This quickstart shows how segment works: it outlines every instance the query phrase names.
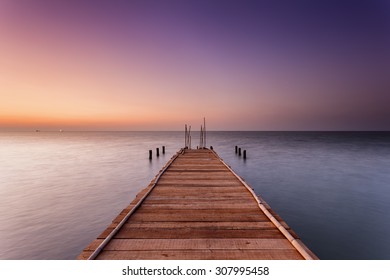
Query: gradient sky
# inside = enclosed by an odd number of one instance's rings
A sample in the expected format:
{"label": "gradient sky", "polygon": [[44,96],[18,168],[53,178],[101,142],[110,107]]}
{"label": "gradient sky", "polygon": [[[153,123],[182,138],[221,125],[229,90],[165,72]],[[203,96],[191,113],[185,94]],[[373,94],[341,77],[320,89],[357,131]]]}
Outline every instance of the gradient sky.
{"label": "gradient sky", "polygon": [[390,1],[382,0],[352,1],[341,0],[311,1],[143,1],[25,0],[0,0],[0,130],[58,129],[75,130],[182,130],[185,123],[198,126],[206,116],[209,130],[390,130]]}

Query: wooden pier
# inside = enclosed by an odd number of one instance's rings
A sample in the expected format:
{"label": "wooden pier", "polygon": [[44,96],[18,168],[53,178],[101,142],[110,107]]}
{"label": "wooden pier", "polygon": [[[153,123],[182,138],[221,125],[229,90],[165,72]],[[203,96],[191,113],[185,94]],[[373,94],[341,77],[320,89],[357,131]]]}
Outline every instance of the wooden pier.
{"label": "wooden pier", "polygon": [[115,218],[110,226],[79,255],[78,259],[238,259],[318,259],[303,243],[299,238],[288,226],[260,197],[255,195],[251,188],[224,163],[214,151],[206,149],[192,150],[186,149],[178,152],[165,166],[147,188],[140,192],[132,203]]}

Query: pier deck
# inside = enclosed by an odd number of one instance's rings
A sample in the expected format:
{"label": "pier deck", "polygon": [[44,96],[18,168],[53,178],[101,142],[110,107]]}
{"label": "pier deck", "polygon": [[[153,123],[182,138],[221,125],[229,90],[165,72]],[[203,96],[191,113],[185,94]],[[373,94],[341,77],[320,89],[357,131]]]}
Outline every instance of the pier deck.
{"label": "pier deck", "polygon": [[147,188],[140,192],[132,203],[117,216],[110,226],[79,255],[78,259],[318,259],[302,242],[299,238],[288,226],[261,198],[256,196],[246,183],[241,180],[213,151],[206,149],[184,150],[173,157]]}

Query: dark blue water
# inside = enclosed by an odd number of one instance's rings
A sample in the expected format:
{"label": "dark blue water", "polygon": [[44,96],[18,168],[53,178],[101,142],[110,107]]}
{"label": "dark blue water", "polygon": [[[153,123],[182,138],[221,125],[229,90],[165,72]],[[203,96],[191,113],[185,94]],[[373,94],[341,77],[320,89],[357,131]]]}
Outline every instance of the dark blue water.
{"label": "dark blue water", "polygon": [[[317,132],[277,132],[273,133],[259,132],[229,133],[218,133],[209,140],[221,144],[220,155],[255,189],[256,193],[262,195],[275,211],[295,230],[305,243],[310,248],[322,259],[390,259],[390,176],[390,133],[354,132],[343,133]],[[233,146],[230,142],[247,149],[248,158],[245,162],[234,154]]]}
{"label": "dark blue water", "polygon": [[[2,132],[0,139],[0,259],[74,259],[88,243],[98,236],[118,213],[129,204],[139,190],[143,189],[171,156],[184,145],[184,132],[74,132],[6,133]],[[209,132],[207,141],[232,168],[251,185],[298,234],[308,247],[322,259],[390,259],[390,139],[390,133],[359,132]],[[148,161],[148,150],[166,145],[166,154]],[[247,159],[237,156],[234,151],[235,144],[247,150]],[[193,140],[199,135],[193,131]]]}

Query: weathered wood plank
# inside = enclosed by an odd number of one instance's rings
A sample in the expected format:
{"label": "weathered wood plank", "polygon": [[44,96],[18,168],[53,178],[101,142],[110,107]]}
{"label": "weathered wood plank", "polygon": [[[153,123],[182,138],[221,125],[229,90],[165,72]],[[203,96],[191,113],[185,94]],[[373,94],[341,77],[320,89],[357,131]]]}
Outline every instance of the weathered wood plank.
{"label": "weathered wood plank", "polygon": [[302,256],[295,250],[217,250],[209,249],[205,250],[172,250],[128,251],[105,251],[100,255],[98,259],[117,260],[127,259],[140,260],[148,259],[159,260],[205,260],[203,259],[212,260],[235,260],[239,259],[244,260],[301,260]]}
{"label": "weathered wood plank", "polygon": [[176,214],[179,215],[199,215],[197,214],[204,215],[236,215],[241,216],[260,215],[265,215],[257,209],[249,206],[249,207],[242,209],[230,209],[227,211],[224,209],[199,209],[198,211],[194,211],[190,209],[178,209],[174,211],[168,210],[170,209],[164,210],[162,209],[158,211],[156,211],[152,209],[142,209],[142,207],[141,207],[137,210],[135,214],[141,214],[139,215],[148,214],[158,214],[167,216]]}
{"label": "weathered wood plank", "polygon": [[217,187],[225,187],[229,186],[236,187],[241,187],[240,183],[237,179],[235,180],[219,180],[191,179],[185,180],[169,179],[161,178],[159,182],[159,185],[168,185],[175,186],[179,185],[181,187],[189,187],[193,186],[200,187],[208,187],[212,186]]}
{"label": "weathered wood plank", "polygon": [[163,197],[167,198],[170,191],[172,199],[177,199],[177,196],[184,196],[197,198],[202,199],[209,197],[215,199],[222,198],[220,199],[235,198],[238,200],[251,198],[249,193],[244,193],[236,192],[233,188],[231,192],[225,190],[228,188],[224,188],[222,192],[217,190],[212,187],[209,188],[189,188],[186,190],[182,190],[182,189],[175,191],[170,188],[164,189],[162,188],[157,191],[157,189],[153,194],[153,198]]}
{"label": "weathered wood plank", "polygon": [[168,180],[181,180],[179,181],[188,180],[208,180],[212,181],[225,180],[238,180],[234,176],[228,173],[224,172],[213,172],[213,174],[205,173],[193,172],[193,174],[182,174],[185,172],[178,172],[177,176],[174,172],[170,172],[164,176],[164,179]]}
{"label": "weathered wood plank", "polygon": [[165,239],[118,239],[114,238],[106,247],[106,250],[114,250],[118,251],[125,250],[184,250],[197,249],[195,250],[210,249],[228,250],[237,249],[243,250],[256,249],[269,249],[278,250],[295,249],[287,239],[234,239],[230,238],[226,239],[225,238],[211,239],[181,239],[177,238]]}
{"label": "weathered wood plank", "polygon": [[[246,238],[250,239],[254,238],[269,239],[283,239],[285,238],[281,232],[277,228],[257,230],[259,229],[252,230],[244,229],[237,230],[235,229],[219,229],[185,228],[155,228],[153,229],[149,228],[145,229],[137,228],[123,228],[114,238],[121,239],[171,239],[180,237],[181,239],[208,238]],[[99,238],[105,238],[104,235]]]}
{"label": "weathered wood plank", "polygon": [[195,203],[192,202],[188,203],[181,203],[173,204],[161,203],[163,204],[153,203],[143,203],[140,209],[145,210],[152,210],[156,211],[165,210],[186,210],[190,209],[195,210],[213,210],[222,209],[228,211],[232,209],[249,209],[248,203],[213,203],[207,202],[199,203],[201,202]]}
{"label": "weathered wood plank", "polygon": [[264,215],[254,213],[250,214],[244,215],[240,213],[229,213],[226,211],[222,211],[219,213],[207,213],[208,211],[202,213],[198,213],[205,210],[194,211],[192,210],[187,212],[187,214],[179,213],[166,214],[150,212],[148,213],[136,213],[130,217],[129,222],[138,221],[150,222],[152,221],[157,222],[161,222],[165,221],[170,222],[176,221],[179,222],[181,221],[198,222],[202,221],[207,222],[219,222],[217,221],[226,222],[258,222],[269,221],[269,219]]}
{"label": "weathered wood plank", "polygon": [[247,191],[244,192],[238,188],[234,186],[233,187],[229,186],[228,187],[224,186],[212,186],[200,187],[194,184],[191,188],[188,184],[185,188],[180,184],[174,185],[160,184],[159,183],[158,188],[153,189],[150,195],[161,193],[171,193],[171,195],[180,193],[189,194],[197,194],[201,193],[205,194],[214,193],[218,195],[223,195],[230,196],[232,195],[237,196],[241,195],[250,197],[252,195]]}
{"label": "weathered wood plank", "polygon": [[218,200],[221,202],[228,200],[236,199],[236,201],[241,201],[239,200],[247,201],[250,199],[253,201],[255,201],[250,195],[249,193],[245,194],[246,193],[224,192],[220,193],[220,192],[204,188],[206,189],[190,189],[186,192],[182,190],[175,192],[170,189],[156,191],[147,198],[151,201],[153,200],[170,199],[174,199],[174,200],[187,198],[188,199],[205,199],[209,198],[212,200]]}
{"label": "weathered wood plank", "polygon": [[[146,227],[142,226],[134,227],[124,226],[121,230],[115,237],[118,238],[136,238],[141,239],[152,238],[156,239],[175,238],[179,237],[182,238],[271,238],[275,239],[284,237],[279,230],[278,230],[272,225],[260,227],[241,227],[227,226],[223,227],[219,226],[204,226],[200,227],[188,226],[179,226],[177,222],[174,225],[162,227],[160,223],[153,223],[153,226]],[[112,228],[108,228],[97,238],[106,238],[112,230]],[[145,223],[141,223],[137,225],[142,225]]]}
{"label": "weathered wood plank", "polygon": [[192,221],[188,222],[137,222],[127,223],[123,226],[124,230],[126,228],[172,228],[207,229],[240,229],[240,230],[244,229],[251,230],[270,229],[275,228],[274,224],[268,221],[264,222],[197,222]]}
{"label": "weathered wood plank", "polygon": [[174,163],[169,167],[168,171],[176,170],[180,169],[197,170],[207,170],[205,171],[212,170],[221,170],[228,171],[226,167],[222,165],[218,164],[188,164],[184,163],[180,164],[178,163]]}
{"label": "weathered wood plank", "polygon": [[[226,193],[222,196],[218,196],[218,194],[204,194],[206,193],[189,195],[184,193],[180,193],[176,194],[172,194],[171,199],[181,199],[190,201],[191,200],[202,200],[209,198],[211,204],[214,201],[230,201],[234,199],[236,199],[236,201],[241,199],[246,201],[248,200],[248,196],[240,195],[236,196],[230,195]],[[150,198],[149,201],[156,200],[165,200],[170,199],[169,195],[160,194],[162,195],[156,195]]]}

